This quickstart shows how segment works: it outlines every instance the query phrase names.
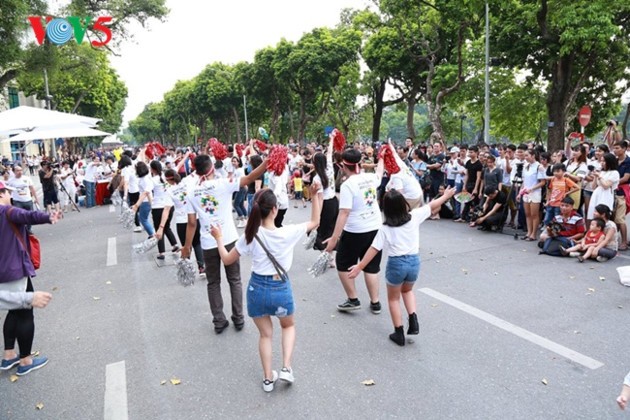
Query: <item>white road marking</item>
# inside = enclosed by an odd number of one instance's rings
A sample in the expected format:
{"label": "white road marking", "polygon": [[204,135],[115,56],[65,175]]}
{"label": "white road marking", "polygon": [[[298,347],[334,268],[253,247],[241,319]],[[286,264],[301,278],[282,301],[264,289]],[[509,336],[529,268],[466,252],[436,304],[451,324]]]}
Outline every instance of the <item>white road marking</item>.
{"label": "white road marking", "polygon": [[110,213],[115,212],[116,209],[114,205],[109,205],[109,211]]}
{"label": "white road marking", "polygon": [[603,363],[570,349],[552,341],[508,322],[488,313],[429,288],[423,288],[418,291],[454,307],[505,331],[509,332],[532,343],[544,348],[572,361],[593,370],[603,367]]}
{"label": "white road marking", "polygon": [[106,265],[109,266],[117,265],[117,254],[116,241],[116,237],[110,237],[109,239],[108,237],[107,252],[107,261]]}
{"label": "white road marking", "polygon": [[104,404],[104,420],[128,420],[128,408],[127,397],[125,360],[119,362],[106,365],[106,378]]}

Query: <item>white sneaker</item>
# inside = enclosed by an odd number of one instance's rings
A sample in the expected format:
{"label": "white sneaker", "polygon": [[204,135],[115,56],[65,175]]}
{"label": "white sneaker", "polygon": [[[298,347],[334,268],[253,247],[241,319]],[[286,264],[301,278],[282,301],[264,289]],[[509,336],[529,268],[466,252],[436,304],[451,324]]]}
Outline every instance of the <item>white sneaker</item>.
{"label": "white sneaker", "polygon": [[266,379],[263,380],[263,390],[266,392],[272,392],[274,388],[274,385],[278,378],[278,374],[277,371],[273,370],[272,373],[272,380]]}
{"label": "white sneaker", "polygon": [[244,224],[243,220],[238,220],[237,225],[236,227],[239,228],[244,228],[245,226],[245,222]]}
{"label": "white sneaker", "polygon": [[283,367],[280,372],[279,377],[279,379],[290,384],[294,382],[294,376],[291,368],[289,368]]}
{"label": "white sneaker", "polygon": [[142,232],[142,228],[139,226],[135,226],[133,230],[133,232]]}
{"label": "white sneaker", "polygon": [[580,252],[570,252],[569,255],[570,257],[575,258],[576,258],[582,255]]}
{"label": "white sneaker", "polygon": [[597,256],[596,259],[597,261],[602,263],[608,261],[608,258],[600,256]]}

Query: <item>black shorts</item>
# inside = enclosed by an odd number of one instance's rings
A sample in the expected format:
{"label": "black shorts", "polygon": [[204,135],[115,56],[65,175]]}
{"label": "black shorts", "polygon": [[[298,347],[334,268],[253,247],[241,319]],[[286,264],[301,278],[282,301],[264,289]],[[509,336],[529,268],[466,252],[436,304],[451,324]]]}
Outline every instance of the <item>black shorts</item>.
{"label": "black shorts", "polygon": [[43,191],[44,206],[46,206],[59,203],[57,192],[54,190]]}
{"label": "black shorts", "polygon": [[[352,233],[343,231],[337,247],[336,261],[337,270],[341,272],[347,272],[351,266],[356,265],[369,249],[378,230],[374,230],[366,233]],[[380,270],[380,266],[382,251],[379,251],[377,255],[366,266],[363,271],[370,274],[377,274]]]}

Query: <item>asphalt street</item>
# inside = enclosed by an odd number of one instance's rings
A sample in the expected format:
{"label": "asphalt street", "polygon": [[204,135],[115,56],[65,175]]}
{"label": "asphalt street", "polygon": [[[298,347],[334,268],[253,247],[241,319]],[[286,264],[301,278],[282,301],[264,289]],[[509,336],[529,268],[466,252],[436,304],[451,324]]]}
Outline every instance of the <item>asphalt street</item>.
{"label": "asphalt street", "polygon": [[[630,365],[628,341],[630,290],[619,283],[615,267],[630,264],[630,252],[607,263],[577,263],[575,259],[539,256],[537,246],[502,234],[480,232],[449,221],[426,221],[421,227],[421,274],[415,288],[421,329],[414,342],[400,348],[388,340],[391,327],[382,275],[380,296],[384,311],[379,315],[370,314],[367,293],[362,281],[357,285],[363,309],[351,314],[338,313],[335,306],[346,299],[334,269],[315,279],[305,272],[318,254],[298,246],[290,274],[296,302],[297,342],[293,364],[296,381],[291,387],[280,383],[270,395],[261,390],[262,375],[257,349],[258,332],[250,319],[241,333],[231,327],[219,336],[214,334],[204,280],[186,289],[177,283],[174,266],[157,267],[153,254],[136,255],[131,247],[146,236],[124,230],[108,206],[68,214],[59,224],[34,227],[42,243],[42,266],[34,282],[36,289],[51,291],[55,297],[47,309],[37,310],[34,349],[51,358],[47,367],[11,382],[13,371],[0,373],[0,419],[89,419],[112,418],[151,419],[284,418],[557,419],[605,419],[626,418],[614,403]],[[311,210],[290,208],[284,223],[305,221]],[[281,369],[279,327],[274,338],[274,366]],[[251,262],[241,259],[243,283],[248,281]],[[229,303],[229,293],[224,286],[224,296]]]}

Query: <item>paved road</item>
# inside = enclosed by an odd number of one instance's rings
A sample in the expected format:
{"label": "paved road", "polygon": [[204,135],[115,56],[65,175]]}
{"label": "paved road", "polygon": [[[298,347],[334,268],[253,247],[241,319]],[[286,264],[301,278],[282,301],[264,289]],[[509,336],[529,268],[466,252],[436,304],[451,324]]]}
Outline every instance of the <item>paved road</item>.
{"label": "paved road", "polygon": [[[36,288],[53,292],[55,298],[48,309],[37,311],[34,349],[51,358],[48,366],[12,383],[7,373],[0,373],[0,419],[100,419],[108,412],[114,419],[127,401],[129,419],[302,418],[427,418],[485,419],[578,418],[593,419],[623,418],[614,401],[630,365],[627,355],[630,289],[619,285],[615,267],[630,264],[628,256],[603,264],[540,256],[535,245],[513,240],[509,235],[487,234],[447,221],[427,222],[421,226],[421,276],[416,288],[421,331],[414,343],[401,348],[387,340],[392,328],[387,310],[375,316],[366,308],[353,314],[339,314],[334,307],[345,298],[334,271],[314,280],[305,271],[317,254],[298,247],[291,274],[297,306],[297,343],[294,362],[296,383],[290,387],[279,385],[271,395],[262,391],[256,329],[250,320],[240,333],[231,328],[218,337],[213,331],[204,282],[185,288],[176,283],[174,266],[158,268],[151,255],[135,255],[130,247],[144,235],[123,230],[108,206],[69,214],[59,225],[34,228],[42,242],[43,264],[35,281]],[[308,209],[289,209],[287,223],[306,220]],[[279,335],[274,338],[274,365],[280,368]],[[242,261],[242,275],[246,282],[250,266],[248,259]],[[359,285],[360,299],[367,304],[366,287]],[[361,381],[373,379],[376,385],[364,386]],[[171,385],[170,379],[180,379],[181,385]]]}

